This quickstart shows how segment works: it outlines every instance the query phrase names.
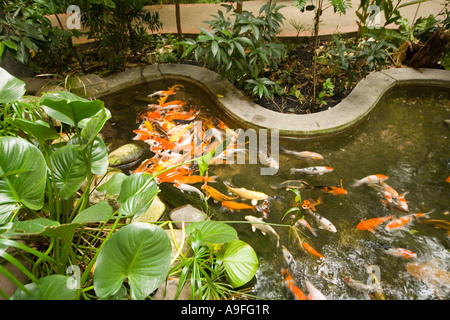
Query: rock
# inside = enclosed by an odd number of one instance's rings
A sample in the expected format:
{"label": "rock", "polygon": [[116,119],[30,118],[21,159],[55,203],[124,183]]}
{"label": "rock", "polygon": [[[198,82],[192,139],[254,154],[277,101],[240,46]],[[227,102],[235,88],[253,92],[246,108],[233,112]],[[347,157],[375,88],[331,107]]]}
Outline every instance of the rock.
{"label": "rock", "polygon": [[[171,242],[172,246],[172,257],[173,259],[176,255],[180,246],[182,242],[183,232],[181,229],[173,229],[173,236],[171,230],[166,229],[165,231],[167,234]],[[182,248],[181,253],[185,256],[190,248],[189,244],[185,241]],[[187,234],[185,234],[185,239],[187,236]],[[176,243],[177,245],[173,244]]]}
{"label": "rock", "polygon": [[[178,288],[179,278],[168,278],[167,282],[163,282],[159,287],[156,292],[153,296],[153,299],[158,300],[174,300]],[[187,280],[177,300],[190,300],[191,291],[190,282]]]}
{"label": "rock", "polygon": [[138,222],[145,222],[150,223],[158,221],[162,216],[166,210],[166,206],[157,195],[150,206],[144,214],[140,215],[137,217],[132,219],[131,223]]}
{"label": "rock", "polygon": [[109,162],[110,166],[114,167],[118,167],[128,165],[132,166],[133,165],[142,158],[145,153],[144,146],[136,143],[131,143],[122,146],[117,149],[113,151],[109,154]]}
{"label": "rock", "polygon": [[[176,221],[175,224],[177,228],[181,229],[182,225],[178,221],[193,222],[201,221],[206,220],[208,219],[208,215],[204,213],[204,212],[188,204],[174,209],[169,213],[169,216],[172,221]],[[186,226],[190,223],[185,223],[185,227]]]}

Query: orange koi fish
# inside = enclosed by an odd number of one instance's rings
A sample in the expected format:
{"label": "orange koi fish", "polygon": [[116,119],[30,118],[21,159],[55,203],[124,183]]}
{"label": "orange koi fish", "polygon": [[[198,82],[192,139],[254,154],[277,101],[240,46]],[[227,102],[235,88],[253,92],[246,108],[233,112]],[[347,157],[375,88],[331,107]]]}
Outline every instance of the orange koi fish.
{"label": "orange koi fish", "polygon": [[316,208],[314,208],[318,205],[323,204],[322,198],[320,196],[316,201],[311,198],[304,200],[303,201],[301,205],[302,208],[306,210],[310,209],[308,210],[316,211]]}
{"label": "orange koi fish", "polygon": [[204,190],[207,196],[207,198],[211,197],[212,198],[216,201],[222,202],[226,201],[230,201],[234,200],[238,198],[238,196],[232,197],[227,196],[223,194],[214,188],[210,186],[206,185],[203,185],[201,188]]}
{"label": "orange koi fish", "polygon": [[183,88],[183,85],[179,84],[177,84],[173,86],[168,88],[168,90],[163,90],[157,91],[153,93],[148,95],[148,97],[159,96],[166,97],[170,95],[172,95],[176,93],[175,91],[180,89]]}
{"label": "orange koi fish", "polygon": [[373,174],[375,175],[370,175],[363,178],[359,180],[356,180],[353,184],[354,187],[359,186],[363,184],[371,184],[380,183],[389,178],[389,177],[383,174]]}
{"label": "orange koi fish", "polygon": [[227,208],[232,212],[234,212],[234,210],[239,211],[245,209],[249,209],[253,211],[255,211],[256,206],[248,205],[244,203],[240,203],[232,201],[224,201],[220,203],[225,207]]}
{"label": "orange koi fish", "polygon": [[307,243],[303,241],[302,243],[302,247],[309,253],[317,257],[325,259],[325,257],[319,253],[312,247]]}
{"label": "orange koi fish", "polygon": [[446,182],[450,183],[450,175],[446,178]]}
{"label": "orange koi fish", "polygon": [[335,186],[312,186],[312,188],[318,190],[322,192],[327,193],[334,195],[344,195],[348,193],[344,188]]}
{"label": "orange koi fish", "polygon": [[294,296],[295,301],[296,300],[310,300],[295,284],[294,280],[288,271],[288,270],[283,268],[282,271],[283,284],[285,285]]}
{"label": "orange koi fish", "polygon": [[193,176],[185,176],[177,180],[181,183],[190,184],[202,183],[211,182],[217,182],[216,180],[217,176],[206,177],[206,176],[195,175]]}
{"label": "orange koi fish", "polygon": [[393,215],[386,217],[370,218],[372,219],[362,220],[361,221],[356,227],[358,230],[367,230],[373,233],[377,226],[390,219],[395,216]]}
{"label": "orange koi fish", "polygon": [[421,217],[428,217],[428,213],[416,213],[414,214],[410,214],[397,219],[390,222],[385,226],[385,230],[388,231],[394,231],[399,230],[412,221]]}

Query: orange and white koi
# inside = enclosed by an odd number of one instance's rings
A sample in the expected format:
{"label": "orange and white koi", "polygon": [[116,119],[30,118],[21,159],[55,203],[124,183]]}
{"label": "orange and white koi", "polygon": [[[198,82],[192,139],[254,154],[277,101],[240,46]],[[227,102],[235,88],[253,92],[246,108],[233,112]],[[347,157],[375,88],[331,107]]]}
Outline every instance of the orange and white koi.
{"label": "orange and white koi", "polygon": [[322,175],[325,173],[326,173],[330,172],[334,170],[332,167],[326,166],[314,166],[316,167],[297,168],[291,168],[290,170],[291,174],[296,173],[303,173],[311,175]]}
{"label": "orange and white koi", "polygon": [[361,222],[355,227],[359,230],[367,230],[373,233],[376,232],[373,230],[377,228],[377,226],[394,217],[394,215],[390,215],[392,216],[385,217],[381,217],[373,218],[365,220],[361,220]]}
{"label": "orange and white koi", "polygon": [[428,217],[429,213],[417,213],[413,214],[410,214],[399,218],[390,222],[385,226],[385,230],[390,232],[399,230],[404,229],[405,226],[409,223],[419,218],[424,217],[422,218]]}
{"label": "orange and white koi", "polygon": [[241,203],[233,201],[224,201],[220,203],[225,207],[227,208],[232,212],[234,212],[234,210],[238,211],[248,209],[255,211],[256,206],[253,205],[253,206],[243,203]]}
{"label": "orange and white koi", "polygon": [[304,281],[304,283],[307,289],[309,294],[310,300],[328,300],[326,296],[313,285],[309,280],[305,278]]}
{"label": "orange and white koi", "polygon": [[392,256],[400,258],[409,259],[417,258],[417,254],[409,250],[402,248],[389,248],[385,250],[386,254],[388,254]]}
{"label": "orange and white koi", "polygon": [[375,175],[370,175],[363,178],[359,180],[356,180],[353,184],[354,187],[359,186],[365,184],[373,184],[383,182],[383,181],[388,179],[389,177],[383,174],[373,174]]}
{"label": "orange and white koi", "polygon": [[302,218],[301,218],[295,222],[294,226],[296,227],[301,226],[304,228],[308,229],[314,236],[317,236],[317,233],[315,228],[311,227],[311,226],[306,220],[303,216]]}
{"label": "orange and white koi", "polygon": [[282,147],[279,148],[284,152],[284,153],[295,156],[295,157],[300,159],[315,160],[319,160],[323,159],[323,156],[320,154],[315,152],[307,151],[298,151],[288,150]]}
{"label": "orange and white koi", "polygon": [[326,230],[334,233],[338,231],[337,230],[335,226],[327,219],[323,217],[317,213],[309,209],[305,211],[310,214],[315,220],[319,226],[320,229]]}
{"label": "orange and white koi", "polygon": [[177,90],[184,87],[182,86],[184,85],[178,84],[175,85],[171,87],[167,89],[169,90],[163,90],[157,91],[151,94],[147,95],[147,97],[151,97],[156,96],[166,97],[170,95],[172,95],[176,93],[175,90]]}
{"label": "orange and white koi", "polygon": [[283,284],[293,295],[295,300],[310,300],[296,285],[294,280],[288,271],[288,270],[283,268],[282,271]]}
{"label": "orange and white koi", "polygon": [[265,235],[269,233],[276,237],[277,243],[277,249],[279,246],[279,242],[280,238],[276,231],[268,224],[263,221],[262,222],[262,218],[258,218],[250,215],[246,216],[245,215],[245,219],[251,223],[253,233],[257,229],[261,231],[263,235]]}
{"label": "orange and white koi", "polygon": [[264,200],[266,199],[270,196],[262,192],[249,190],[241,187],[242,188],[231,187],[229,182],[224,182],[228,189],[235,194],[244,199],[251,200],[252,204],[252,205],[256,205],[257,201],[260,200]]}

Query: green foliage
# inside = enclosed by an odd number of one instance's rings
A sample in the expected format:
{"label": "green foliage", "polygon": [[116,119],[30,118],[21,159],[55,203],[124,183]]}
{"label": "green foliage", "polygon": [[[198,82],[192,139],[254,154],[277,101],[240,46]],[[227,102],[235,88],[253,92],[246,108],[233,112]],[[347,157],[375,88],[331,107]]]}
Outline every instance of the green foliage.
{"label": "green foliage", "polygon": [[[64,7],[65,1],[42,0],[38,1],[20,0],[18,1],[2,1],[5,5],[4,10],[5,17],[0,20],[0,61],[2,61],[7,51],[17,60],[29,66],[31,57],[38,53],[42,53],[45,58],[45,63],[56,67],[60,70],[66,67],[68,59],[76,54],[72,44],[72,35],[77,37],[82,34],[77,30],[65,30],[62,24],[58,27],[53,26],[47,16],[65,12],[66,7]],[[34,66],[35,71],[40,71],[38,66]]]}
{"label": "green foliage", "polygon": [[[0,263],[0,272],[19,288],[10,298],[0,289],[0,295],[7,299],[25,300],[82,299],[145,299],[165,280],[170,270],[172,249],[167,234],[158,226],[145,223],[120,224],[123,218],[131,218],[143,213],[148,209],[159,190],[154,177],[144,172],[130,175],[117,173],[100,189],[110,195],[117,194],[120,207],[116,212],[105,200],[91,206],[90,191],[94,190],[92,175],[106,175],[108,168],[108,154],[105,144],[97,135],[111,115],[100,100],[90,101],[67,92],[50,92],[41,97],[38,104],[47,112],[48,121],[58,120],[65,129],[68,138],[63,141],[55,127],[44,121],[32,121],[17,114],[4,113],[2,123],[7,122],[17,130],[0,138],[0,259],[9,262],[29,278],[30,283],[24,285]],[[207,221],[189,226],[189,241],[195,254],[195,260],[182,260],[178,267],[183,269],[183,284],[188,274],[192,275],[194,295],[206,298],[219,297],[231,291],[230,287],[239,286],[249,281],[255,274],[258,260],[252,248],[242,242],[236,242],[219,250],[220,246],[238,240],[235,229],[223,223]],[[23,83],[12,77],[0,68],[5,77],[0,86],[1,107],[6,109],[17,102],[13,99],[22,99]],[[15,257],[24,255],[32,264],[31,272]],[[74,268],[78,270],[73,277],[68,275]],[[61,142],[53,143],[56,137]],[[81,186],[84,182],[85,186],[83,193]],[[43,252],[32,248],[41,248]],[[228,280],[230,284],[220,282]],[[207,288],[202,288],[205,281]]]}
{"label": "green foliage", "polygon": [[192,256],[186,257],[182,257],[178,263],[172,268],[170,274],[179,275],[180,281],[175,299],[177,299],[187,281],[190,281],[191,291],[191,299],[199,298],[208,300],[213,299],[229,298],[234,292],[233,288],[239,287],[245,284],[253,278],[256,272],[258,265],[258,260],[256,254],[250,245],[238,239],[238,237],[235,229],[224,223],[210,220],[191,223],[186,229],[188,236],[187,240],[192,250]]}
{"label": "green foliage", "polygon": [[97,49],[99,56],[103,58],[107,63],[108,67],[111,71],[119,71],[123,70],[132,53],[137,55],[145,53],[150,37],[146,30],[154,32],[159,30],[162,26],[157,12],[153,13],[146,11],[142,0],[119,0],[91,1],[77,0],[73,2],[80,7],[82,23],[89,28],[88,37],[98,41]]}
{"label": "green foliage", "polygon": [[[200,27],[201,32],[196,40],[188,39],[180,43],[186,46],[183,57],[193,52],[195,59],[205,61],[208,66],[215,69],[225,78],[241,89],[245,89],[246,84],[250,85],[249,89],[254,94],[269,96],[273,94],[267,81],[262,80],[261,76],[267,69],[276,70],[281,60],[286,54],[286,47],[277,41],[276,37],[280,30],[284,17],[279,11],[283,6],[278,6],[274,3],[269,2],[262,6],[257,17],[245,10],[241,13],[232,12],[227,18],[220,10],[214,20],[206,21],[210,27],[210,31]],[[222,5],[227,8],[226,15],[232,10],[232,5]],[[261,89],[252,90],[257,82],[256,88],[263,85]]]}
{"label": "green foliage", "polygon": [[320,105],[325,105],[327,104],[325,100],[322,98],[332,96],[334,95],[334,84],[332,83],[330,78],[327,78],[325,82],[322,85],[322,89],[318,95],[316,99],[316,103]]}

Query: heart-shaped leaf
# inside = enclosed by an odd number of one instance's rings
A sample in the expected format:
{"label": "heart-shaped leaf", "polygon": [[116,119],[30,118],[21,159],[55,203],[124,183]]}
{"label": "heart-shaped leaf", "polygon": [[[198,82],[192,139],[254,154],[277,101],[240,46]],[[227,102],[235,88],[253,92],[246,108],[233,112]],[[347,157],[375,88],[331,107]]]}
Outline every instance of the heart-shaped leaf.
{"label": "heart-shaped leaf", "polygon": [[60,190],[60,194],[63,199],[68,199],[74,195],[78,191],[85,179],[87,174],[87,170],[82,150],[79,145],[67,145],[58,149],[52,153],[50,158],[53,169],[53,176],[55,180],[57,188]]}
{"label": "heart-shaped leaf", "polygon": [[62,122],[76,127],[81,120],[95,116],[103,107],[104,103],[100,100],[96,100],[90,101],[80,97],[72,93],[60,91],[62,92],[47,93],[43,95],[40,100],[40,104],[48,115]]}
{"label": "heart-shaped leaf", "polygon": [[152,178],[152,176],[146,173],[136,173],[129,176],[122,182],[120,194],[117,200],[121,206],[118,212],[124,215],[133,215],[136,217],[144,213],[148,209],[159,190],[156,183]]}
{"label": "heart-shaped leaf", "polygon": [[0,67],[0,103],[11,103],[17,101],[24,95],[26,91],[25,86],[25,82],[22,81],[8,73],[6,70]]}
{"label": "heart-shaped leaf", "polygon": [[158,287],[166,278],[170,268],[171,252],[171,246],[169,238],[164,230],[157,226],[146,223],[136,222],[123,227],[111,236],[104,244],[98,256],[93,278],[94,282],[94,289],[97,295],[101,298],[106,298],[111,296],[120,290],[124,281],[127,280],[130,287],[130,293],[131,299],[139,300],[144,299]]}
{"label": "heart-shaped leaf", "polygon": [[41,152],[35,146],[23,139],[15,137],[0,137],[0,213],[12,211],[17,204],[20,203],[29,208],[37,211],[43,207],[47,173],[47,168],[45,160]]}
{"label": "heart-shaped leaf", "polygon": [[39,284],[31,283],[24,286],[32,293],[29,295],[22,290],[18,289],[11,297],[12,300],[75,300],[77,295],[77,288],[76,283],[73,283],[77,280],[69,276],[55,274],[39,279]]}
{"label": "heart-shaped leaf", "polygon": [[229,242],[224,246],[223,253],[223,263],[228,281],[234,288],[240,287],[252,279],[256,273],[258,266],[258,259],[256,253],[250,245],[240,240],[235,240],[230,242]]}
{"label": "heart-shaped leaf", "polygon": [[59,134],[54,130],[50,128],[49,124],[41,120],[33,121],[22,119],[17,118],[15,119],[9,119],[9,121],[19,129],[25,132],[35,138],[41,143],[47,140],[53,140],[59,138]]}
{"label": "heart-shaped leaf", "polygon": [[205,220],[203,221],[195,222],[186,227],[186,232],[191,235],[196,231],[199,233],[200,240],[205,243],[216,244],[220,244],[229,242],[238,239],[237,233],[235,229],[225,223],[220,222],[211,220]]}

